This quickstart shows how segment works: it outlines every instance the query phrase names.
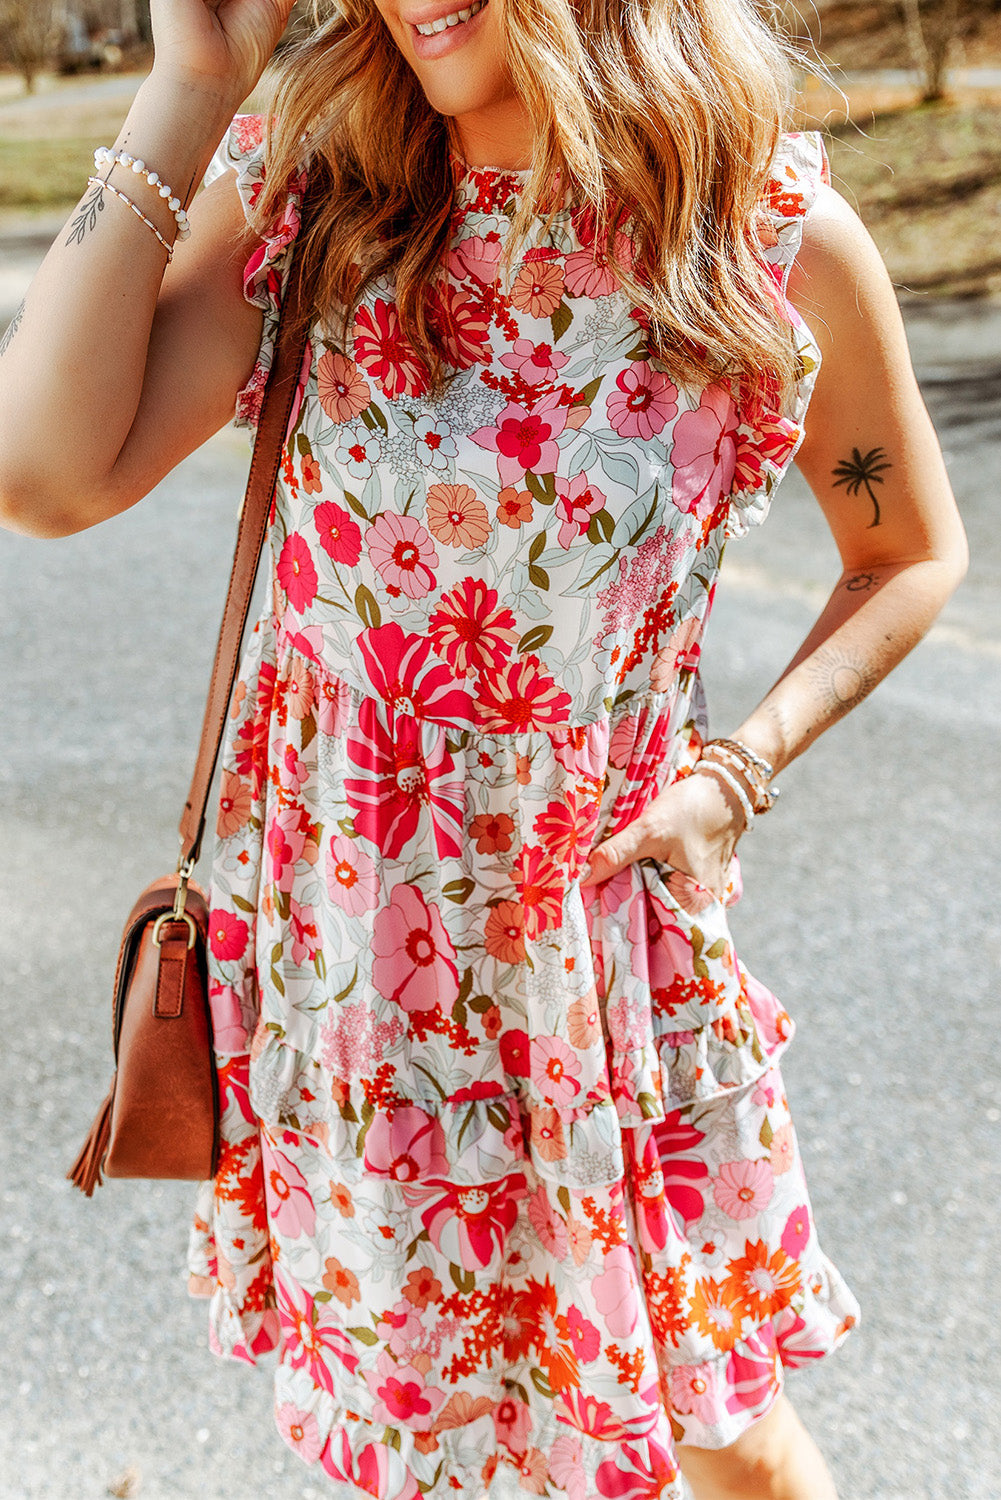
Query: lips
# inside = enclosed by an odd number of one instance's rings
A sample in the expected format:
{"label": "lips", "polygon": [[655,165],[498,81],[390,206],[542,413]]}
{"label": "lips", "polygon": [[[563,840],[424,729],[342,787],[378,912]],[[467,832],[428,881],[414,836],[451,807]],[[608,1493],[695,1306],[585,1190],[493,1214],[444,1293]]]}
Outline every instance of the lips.
{"label": "lips", "polygon": [[480,18],[487,7],[489,0],[474,0],[469,6],[456,6],[455,0],[451,0],[451,9],[441,4],[401,18],[407,24],[415,56],[423,60],[430,60],[446,55],[465,43],[480,27]]}

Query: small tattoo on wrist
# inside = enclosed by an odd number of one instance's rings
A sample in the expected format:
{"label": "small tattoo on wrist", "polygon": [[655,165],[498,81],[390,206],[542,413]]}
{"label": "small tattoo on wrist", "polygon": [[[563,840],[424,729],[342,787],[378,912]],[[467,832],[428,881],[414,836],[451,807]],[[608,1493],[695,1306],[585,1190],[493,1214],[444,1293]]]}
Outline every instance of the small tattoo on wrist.
{"label": "small tattoo on wrist", "polygon": [[4,355],[12,342],[22,321],[26,302],[22,299],[0,341],[0,359]]}
{"label": "small tattoo on wrist", "polygon": [[88,232],[93,231],[96,226],[97,218],[104,208],[104,193],[100,187],[95,187],[87,198],[85,198],[71,223],[68,237],[65,243],[67,247],[74,243],[80,246]]}
{"label": "small tattoo on wrist", "polygon": [[880,581],[879,574],[872,572],[865,572],[854,575],[845,581],[844,587],[847,591],[854,592],[867,591],[879,585]]}
{"label": "small tattoo on wrist", "polygon": [[870,529],[880,524],[881,516],[879,503],[873,486],[884,482],[884,472],[892,467],[883,447],[876,447],[863,454],[858,447],[852,449],[851,458],[839,462],[832,471],[834,487],[846,486],[847,495],[856,496],[864,486],[874,508],[874,518],[869,524]]}

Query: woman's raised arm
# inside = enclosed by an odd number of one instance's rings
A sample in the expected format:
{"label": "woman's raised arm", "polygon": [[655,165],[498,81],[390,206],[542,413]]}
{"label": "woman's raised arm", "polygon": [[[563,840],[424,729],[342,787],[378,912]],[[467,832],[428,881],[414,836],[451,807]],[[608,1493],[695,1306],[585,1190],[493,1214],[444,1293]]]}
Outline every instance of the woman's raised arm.
{"label": "woman's raised arm", "polygon": [[[191,211],[191,238],[176,242],[173,263],[155,233],[114,193],[90,186],[45,258],[0,346],[0,524],[32,535],[59,536],[86,528],[134,504],[176,464],[230,418],[236,394],[250,371],[260,334],[261,313],[243,300],[240,273],[248,251],[244,220],[231,174],[205,191]],[[140,90],[114,146],[147,164],[187,206],[236,108],[258,79],[284,26],[292,0],[225,0],[214,9],[204,0],[154,0],[153,13],[157,62]],[[176,239],[175,215],[143,177],[120,165],[100,174],[136,204],[169,243]]]}

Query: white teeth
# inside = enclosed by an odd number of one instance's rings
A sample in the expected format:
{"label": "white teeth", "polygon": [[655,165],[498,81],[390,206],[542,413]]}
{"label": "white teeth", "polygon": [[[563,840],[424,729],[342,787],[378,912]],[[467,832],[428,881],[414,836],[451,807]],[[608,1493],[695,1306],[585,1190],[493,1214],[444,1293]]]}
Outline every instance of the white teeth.
{"label": "white teeth", "polygon": [[483,8],[488,0],[478,0],[473,5],[448,15],[433,22],[419,25],[415,28],[419,34],[426,36],[439,34],[446,29],[464,23]]}

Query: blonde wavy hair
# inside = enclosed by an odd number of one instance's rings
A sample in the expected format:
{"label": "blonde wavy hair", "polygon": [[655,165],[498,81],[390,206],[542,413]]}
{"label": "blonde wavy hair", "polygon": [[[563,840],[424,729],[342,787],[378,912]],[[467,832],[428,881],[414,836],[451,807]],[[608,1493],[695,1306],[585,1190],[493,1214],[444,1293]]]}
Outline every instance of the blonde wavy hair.
{"label": "blonde wavy hair", "polygon": [[[537,213],[550,219],[567,202],[595,214],[606,254],[626,293],[649,321],[652,347],[678,380],[698,386],[729,376],[746,392],[786,393],[799,372],[790,326],[763,265],[754,223],[778,138],[790,121],[795,53],[749,0],[492,0],[504,4],[510,76],[534,124],[536,147],[530,179],[519,196],[505,251],[508,270]],[[427,367],[430,390],[440,393],[451,374],[428,294],[443,274],[455,185],[452,124],[432,109],[371,0],[338,0],[340,11],[324,19],[316,0],[315,26],[277,62],[266,117],[266,181],[255,207],[254,226],[261,233],[282,209],[287,182],[301,166],[303,136],[309,138],[311,179],[319,179],[298,243],[317,312],[347,344],[355,305],[376,276],[392,273],[402,333]],[[629,224],[631,266],[616,255],[616,232]]]}

